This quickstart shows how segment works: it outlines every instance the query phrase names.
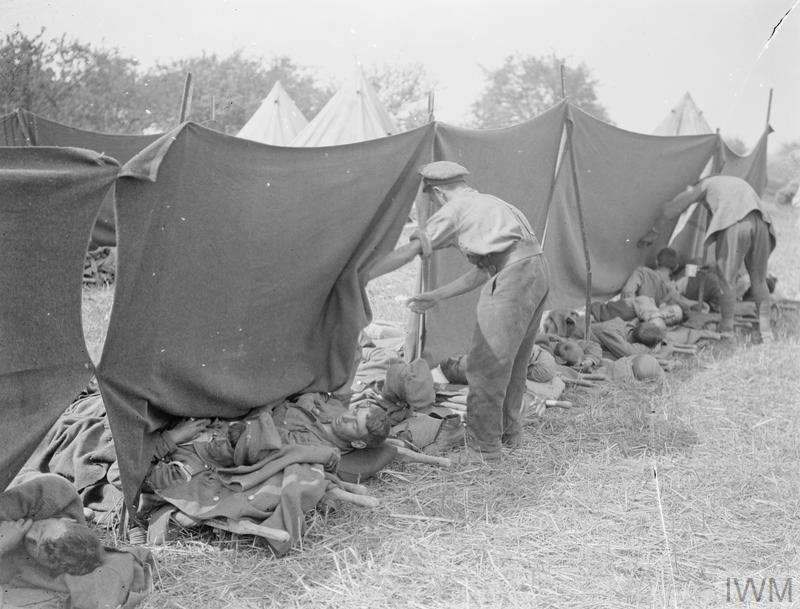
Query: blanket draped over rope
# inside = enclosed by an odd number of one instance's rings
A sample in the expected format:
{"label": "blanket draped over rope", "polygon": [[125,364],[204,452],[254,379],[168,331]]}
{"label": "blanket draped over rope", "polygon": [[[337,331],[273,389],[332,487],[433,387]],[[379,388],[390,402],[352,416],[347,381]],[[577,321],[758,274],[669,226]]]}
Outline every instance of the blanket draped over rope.
{"label": "blanket draped over rope", "polygon": [[0,401],[3,419],[0,449],[0,488],[5,488],[51,426],[92,376],[91,361],[85,346],[81,323],[81,280],[84,258],[92,224],[103,199],[116,177],[119,168],[114,160],[87,150],[63,148],[31,147],[27,148],[0,148],[0,261],[0,283],[3,295],[0,299]]}
{"label": "blanket draped over rope", "polygon": [[415,169],[429,160],[434,127],[428,126],[401,135],[351,146],[301,149],[277,148],[227,136],[189,123],[158,140],[123,167],[117,186],[119,272],[112,315],[98,375],[115,441],[126,501],[132,501],[148,468],[156,432],[174,416],[233,418],[296,393],[333,390],[350,385],[360,330],[372,319],[361,273],[376,259],[392,249],[407,219],[418,183]]}
{"label": "blanket draped over rope", "polygon": [[[636,247],[636,240],[655,221],[661,206],[698,177],[718,144],[719,135],[664,137],[635,134],[604,123],[563,102],[530,121],[507,129],[480,131],[433,123],[403,134],[357,144],[317,148],[280,148],[238,139],[188,123],[154,140],[120,170],[115,162],[94,151],[34,146],[52,126],[40,120],[19,139],[13,119],[0,116],[0,136],[18,148],[0,148],[0,213],[3,295],[0,304],[0,393],[5,411],[0,456],[4,487],[92,375],[81,331],[81,275],[92,224],[113,183],[117,203],[118,284],[102,360],[97,372],[117,450],[125,495],[130,508],[149,465],[156,432],[175,417],[240,417],[250,410],[304,392],[327,392],[351,385],[359,331],[372,318],[363,283],[364,269],[395,246],[419,188],[418,167],[434,159],[454,160],[469,167],[471,184],[521,207],[542,239],[552,272],[549,307],[573,307],[583,302],[586,270],[577,212],[578,193],[583,207],[595,299],[610,298],[649,253]],[[432,361],[465,351],[475,314],[472,294],[448,301],[427,314],[422,348]],[[457,275],[464,261],[455,252],[441,251],[431,263],[430,289]],[[572,123],[572,144],[580,193],[575,191],[569,155],[563,154],[565,120]],[[430,216],[429,203],[420,197],[419,218]],[[77,133],[64,131],[58,145],[70,144]],[[146,140],[132,139],[125,144],[141,146]],[[114,154],[127,158],[128,148]]]}

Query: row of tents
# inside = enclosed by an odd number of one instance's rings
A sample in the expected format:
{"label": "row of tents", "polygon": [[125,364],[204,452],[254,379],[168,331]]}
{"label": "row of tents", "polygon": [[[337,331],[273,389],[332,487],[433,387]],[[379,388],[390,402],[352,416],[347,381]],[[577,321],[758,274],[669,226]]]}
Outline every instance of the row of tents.
{"label": "row of tents", "polygon": [[374,139],[398,133],[395,123],[379,100],[376,92],[369,82],[362,69],[358,67],[351,78],[344,83],[314,118],[309,122],[283,87],[278,81],[253,115],[237,134],[237,136],[272,145],[301,147],[339,145]]}
{"label": "row of tents", "polygon": [[[539,116],[507,129],[475,130],[434,122],[407,132],[363,142],[327,147],[277,147],[229,136],[190,122],[160,136],[127,136],[92,133],[58,124],[22,110],[0,118],[0,213],[3,295],[0,299],[0,391],[5,419],[0,435],[0,461],[4,487],[71,400],[96,371],[114,435],[126,499],[131,510],[149,464],[158,430],[175,417],[237,417],[256,407],[302,392],[333,391],[348,384],[359,332],[372,318],[363,280],[367,267],[394,248],[414,203],[421,222],[434,211],[420,191],[419,167],[436,159],[454,160],[470,168],[472,185],[518,205],[542,239],[552,274],[550,307],[571,307],[583,303],[587,289],[586,258],[592,262],[591,295],[599,299],[614,296],[631,271],[653,253],[636,248],[636,241],[654,222],[662,204],[697,179],[712,161],[721,172],[746,178],[760,191],[764,187],[767,129],[750,155],[737,157],[716,134],[658,136],[635,133],[604,123],[564,101]],[[86,248],[99,214],[110,201],[115,217],[118,269],[114,303],[102,356],[95,371],[87,352],[81,329],[81,276]],[[444,302],[429,312],[419,333],[421,353],[432,361],[467,351],[476,293]],[[454,251],[438,251],[420,275],[429,288],[441,285],[464,271],[467,263]]]}

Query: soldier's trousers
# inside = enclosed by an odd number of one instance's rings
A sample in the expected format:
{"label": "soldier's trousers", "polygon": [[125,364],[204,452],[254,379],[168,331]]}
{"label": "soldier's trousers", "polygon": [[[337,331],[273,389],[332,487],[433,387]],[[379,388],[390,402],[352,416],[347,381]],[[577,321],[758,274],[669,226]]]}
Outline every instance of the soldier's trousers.
{"label": "soldier's trousers", "polygon": [[467,403],[467,440],[470,447],[485,453],[499,453],[504,440],[510,442],[519,437],[522,427],[522,402],[526,385],[526,374],[535,339],[541,320],[549,287],[549,272],[545,258],[541,254],[514,262],[492,277],[482,289],[477,306],[477,319],[467,360],[466,374],[469,384]]}
{"label": "soldier's trousers", "polygon": [[716,234],[716,258],[722,276],[721,319],[720,331],[732,331],[736,296],[735,288],[737,274],[743,263],[748,271],[753,297],[758,306],[759,314],[768,304],[770,296],[766,281],[767,273],[767,264],[772,248],[771,238],[768,226],[759,212],[753,211],[744,218],[730,227]]}

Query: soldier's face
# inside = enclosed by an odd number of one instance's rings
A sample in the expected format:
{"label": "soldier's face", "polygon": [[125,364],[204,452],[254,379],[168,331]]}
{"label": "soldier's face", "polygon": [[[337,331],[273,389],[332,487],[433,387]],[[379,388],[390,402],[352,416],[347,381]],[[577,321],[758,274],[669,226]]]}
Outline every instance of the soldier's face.
{"label": "soldier's face", "polygon": [[24,542],[28,554],[33,558],[38,560],[43,551],[42,546],[43,542],[57,539],[64,535],[67,531],[67,524],[75,521],[68,518],[48,518],[35,521],[25,535]]}
{"label": "soldier's face", "polygon": [[666,325],[670,326],[679,323],[683,318],[683,312],[680,306],[676,304],[671,304],[667,305],[662,305],[661,312]]}
{"label": "soldier's face", "polygon": [[347,441],[358,441],[363,440],[369,435],[369,431],[367,427],[367,419],[369,412],[369,404],[356,406],[356,407],[341,415],[334,418],[331,423],[333,432],[340,438]]}

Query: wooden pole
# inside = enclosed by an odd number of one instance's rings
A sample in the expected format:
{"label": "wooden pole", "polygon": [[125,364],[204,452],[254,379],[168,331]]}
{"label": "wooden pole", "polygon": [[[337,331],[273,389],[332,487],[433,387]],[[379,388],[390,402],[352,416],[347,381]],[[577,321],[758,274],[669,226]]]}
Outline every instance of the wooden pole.
{"label": "wooden pole", "polygon": [[564,133],[564,129],[562,126],[562,136],[559,142],[559,147],[558,154],[554,168],[552,179],[549,189],[545,210],[545,219],[541,237],[541,246],[544,247],[547,238],[549,221],[549,214],[552,204],[555,188],[563,163],[565,141],[566,137]]}
{"label": "wooden pole", "polygon": [[[564,152],[563,148],[565,140],[563,127],[562,130],[562,137],[559,143],[559,150],[554,172],[548,194],[545,212],[545,224],[542,232],[541,243],[543,248],[547,237],[549,213],[552,202],[556,183],[561,167],[561,163],[563,159]],[[562,95],[562,99],[566,99],[565,80],[565,67],[562,63],[560,68]]]}
{"label": "wooden pole", "polygon": [[725,151],[719,128],[716,128],[716,134],[718,139],[717,142],[718,143],[713,162],[711,173],[716,175],[721,173],[725,162]]}
{"label": "wooden pole", "polygon": [[[566,128],[567,134],[566,145],[572,167],[572,178],[576,199],[582,243],[584,252],[586,271],[585,321],[585,339],[589,340],[591,324],[592,271],[584,218],[582,207],[577,170],[576,158],[574,153],[573,140],[573,122],[568,115],[566,122]],[[562,97],[566,100],[565,71],[565,65],[561,64],[560,68],[562,92]]]}
{"label": "wooden pole", "polygon": [[585,312],[585,339],[589,340],[591,325],[591,306],[592,284],[592,271],[584,218],[582,207],[576,161],[573,144],[573,123],[569,117],[566,124],[567,130],[567,140],[566,145],[569,152],[570,161],[572,166],[572,174],[573,186],[575,191],[581,236],[584,253],[586,269],[586,289]]}
{"label": "wooden pole", "polygon": [[21,108],[16,108],[16,114],[20,128],[22,134],[25,139],[27,146],[34,146],[35,142],[31,136],[24,114]]}
{"label": "wooden pole", "polygon": [[[415,206],[417,214],[417,223],[419,228],[423,230],[428,218],[430,214],[430,204],[427,200],[428,196],[423,190],[423,185],[420,183],[415,201]],[[415,351],[414,356],[409,361],[421,357],[424,349],[426,330],[427,313],[423,311],[422,315],[412,314],[417,316],[416,325],[417,332],[414,347]],[[420,256],[418,281],[417,282],[417,294],[425,293],[430,287],[431,259]]]}
{"label": "wooden pole", "polygon": [[[718,146],[711,171],[712,175],[716,175],[721,173],[724,163],[724,148],[719,127],[715,130],[718,138]],[[709,220],[708,213],[705,213],[705,225],[702,229],[703,233],[702,250],[698,266],[698,271],[705,265],[708,252],[708,246],[705,237],[705,231],[707,228]],[[705,293],[706,273],[702,272],[699,277],[698,294],[697,300],[700,305],[704,300]]]}
{"label": "wooden pole", "polygon": [[767,111],[766,116],[766,126],[769,127],[770,116],[771,112],[771,108],[773,96],[773,88],[770,88],[769,94]]}
{"label": "wooden pole", "polygon": [[[405,358],[408,361],[421,357],[424,349],[426,330],[426,313],[414,314],[417,318],[409,326],[414,332],[414,344],[406,343]],[[428,195],[422,191],[423,186],[421,182],[415,199],[414,207],[417,215],[417,226],[423,230],[429,215],[429,204],[425,200]],[[419,270],[417,280],[416,293],[421,294],[428,290],[430,285],[431,259],[420,257]],[[435,91],[431,90],[428,94],[428,122],[435,122]]]}
{"label": "wooden pole", "polygon": [[193,90],[193,81],[191,72],[187,73],[182,97],[179,118],[179,123],[185,122],[191,114],[191,109]]}

